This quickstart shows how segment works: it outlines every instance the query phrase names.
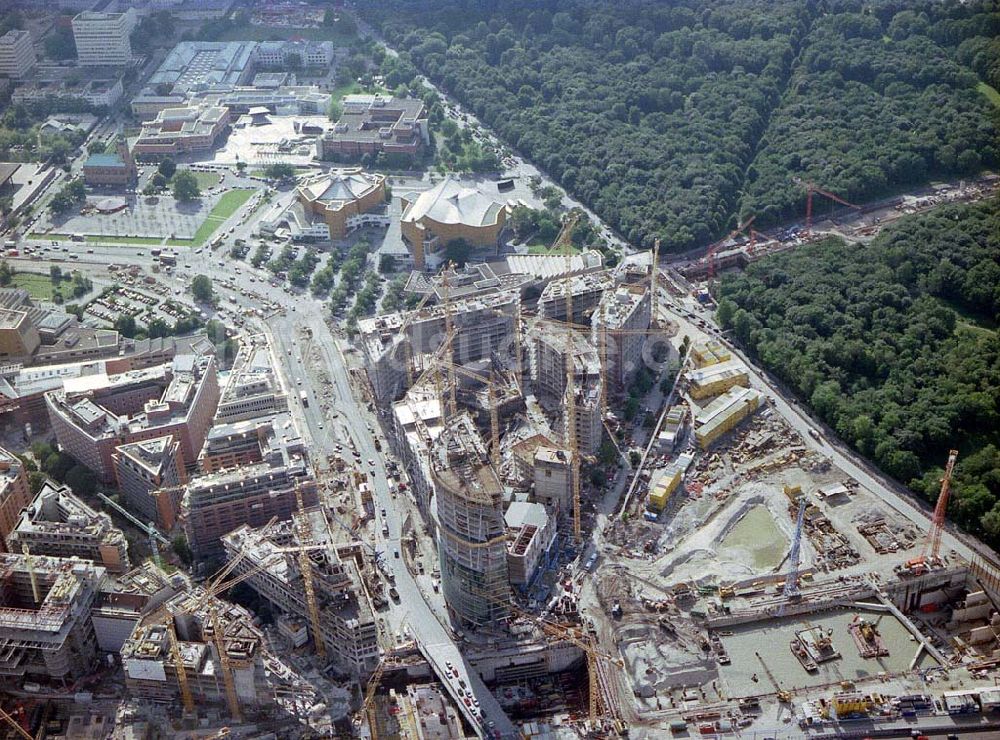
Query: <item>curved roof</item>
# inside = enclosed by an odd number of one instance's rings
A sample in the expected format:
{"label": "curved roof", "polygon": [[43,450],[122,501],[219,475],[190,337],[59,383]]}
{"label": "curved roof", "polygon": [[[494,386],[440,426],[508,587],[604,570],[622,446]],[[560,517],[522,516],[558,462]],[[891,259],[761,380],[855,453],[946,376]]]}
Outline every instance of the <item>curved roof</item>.
{"label": "curved roof", "polygon": [[328,173],[316,176],[307,180],[300,185],[299,190],[305,198],[311,201],[320,201],[324,202],[333,201],[347,202],[357,200],[368,194],[379,185],[380,176],[366,173],[357,168],[346,170],[333,170]]}
{"label": "curved roof", "polygon": [[420,194],[406,209],[402,217],[403,221],[414,222],[427,218],[438,223],[449,224],[462,224],[474,227],[494,225],[503,206],[478,188],[466,186],[450,179],[446,179],[434,187]]}

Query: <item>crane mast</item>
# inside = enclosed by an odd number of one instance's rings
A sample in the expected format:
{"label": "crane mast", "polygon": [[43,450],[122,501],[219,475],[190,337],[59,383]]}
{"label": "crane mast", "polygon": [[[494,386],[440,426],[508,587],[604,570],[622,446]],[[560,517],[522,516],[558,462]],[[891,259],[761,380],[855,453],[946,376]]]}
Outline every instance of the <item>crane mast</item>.
{"label": "crane mast", "polygon": [[950,483],[958,454],[958,450],[951,450],[942,479],[940,492],[937,500],[930,531],[921,557],[925,556],[932,562],[936,562],[939,558],[942,534],[944,527],[945,517],[950,495]]}
{"label": "crane mast", "polygon": [[806,500],[804,496],[800,498],[795,531],[789,557],[790,568],[785,583],[783,593],[784,600],[779,611],[779,616],[783,614],[788,603],[799,595],[799,570],[801,541],[806,504]]}
{"label": "crane mast", "polygon": [[565,441],[570,453],[570,472],[573,500],[573,537],[578,544],[581,540],[581,514],[580,469],[579,454],[577,438],[576,400],[574,376],[575,365],[573,354],[573,311],[572,280],[570,276],[572,269],[572,259],[571,234],[576,222],[575,217],[569,216],[557,240],[565,247],[567,275],[565,282],[566,332],[566,351],[565,366],[566,378]]}
{"label": "crane mast", "polygon": [[654,242],[652,256],[650,275],[651,322],[654,327],[659,325],[658,312],[658,281],[657,277],[659,258],[660,239],[657,237]]}
{"label": "crane mast", "polygon": [[231,716],[238,723],[242,721],[242,715],[228,654],[225,648],[224,637],[220,626],[216,607],[213,604],[210,608],[210,618],[213,634],[213,638],[219,657],[224,685]]}
{"label": "crane mast", "polygon": [[[312,565],[307,549],[299,549],[298,558],[299,567],[302,573],[304,587],[313,635],[314,646],[317,653],[321,658],[326,658],[326,648],[321,629],[319,611],[313,583]],[[299,482],[297,480],[294,487],[299,516],[296,527],[301,546],[307,546],[311,543],[312,535],[308,519],[304,509],[303,499]]]}

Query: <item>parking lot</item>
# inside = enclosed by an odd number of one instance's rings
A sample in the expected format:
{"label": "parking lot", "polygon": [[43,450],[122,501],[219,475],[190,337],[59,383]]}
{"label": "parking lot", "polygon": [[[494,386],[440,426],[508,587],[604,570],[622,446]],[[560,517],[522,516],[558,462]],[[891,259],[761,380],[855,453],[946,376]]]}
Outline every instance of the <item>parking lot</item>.
{"label": "parking lot", "polygon": [[[162,238],[191,239],[222,195],[218,193],[205,193],[201,198],[187,202],[178,202],[171,195],[149,196],[130,194],[124,196],[127,202],[126,208],[116,213],[102,214],[93,209],[81,214],[80,209],[59,215],[46,213],[35,226],[35,231],[59,234],[75,234],[123,239],[136,238]],[[105,196],[96,195],[87,197],[88,204],[95,204]]]}

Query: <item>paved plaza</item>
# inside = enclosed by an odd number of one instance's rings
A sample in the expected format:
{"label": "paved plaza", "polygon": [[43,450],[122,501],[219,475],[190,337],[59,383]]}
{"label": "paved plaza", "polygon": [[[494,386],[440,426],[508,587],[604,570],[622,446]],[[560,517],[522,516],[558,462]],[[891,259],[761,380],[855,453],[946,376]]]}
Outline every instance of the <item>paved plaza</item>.
{"label": "paved plaza", "polygon": [[[204,195],[200,198],[190,202],[178,202],[169,194],[150,196],[131,194],[125,196],[127,207],[115,213],[103,214],[91,209],[76,209],[63,214],[46,214],[34,228],[39,232],[48,231],[52,233],[125,238],[162,238],[191,239],[220,198],[218,194]],[[106,197],[101,195],[88,195],[87,204],[92,206]]]}

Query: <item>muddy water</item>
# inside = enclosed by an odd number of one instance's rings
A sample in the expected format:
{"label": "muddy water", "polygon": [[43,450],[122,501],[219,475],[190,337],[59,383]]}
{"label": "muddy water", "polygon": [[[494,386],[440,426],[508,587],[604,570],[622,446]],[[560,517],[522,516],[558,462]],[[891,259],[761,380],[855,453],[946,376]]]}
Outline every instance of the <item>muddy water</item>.
{"label": "muddy water", "polygon": [[757,505],[747,511],[722,539],[718,551],[719,556],[726,559],[741,561],[750,565],[756,570],[763,571],[775,568],[783,559],[789,548],[788,537],[777,527],[769,510],[764,505]]}

